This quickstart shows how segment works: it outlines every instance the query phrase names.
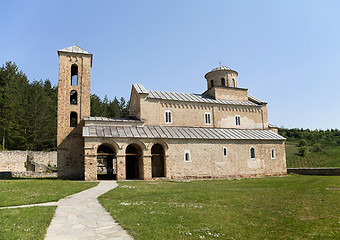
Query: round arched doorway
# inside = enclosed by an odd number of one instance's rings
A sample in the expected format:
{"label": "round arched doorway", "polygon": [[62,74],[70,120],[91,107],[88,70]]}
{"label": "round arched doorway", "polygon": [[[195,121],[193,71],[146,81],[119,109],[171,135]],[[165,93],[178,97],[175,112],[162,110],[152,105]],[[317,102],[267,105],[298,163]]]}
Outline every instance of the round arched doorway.
{"label": "round arched doorway", "polygon": [[154,144],[151,149],[151,155],[152,155],[151,159],[152,169],[152,177],[154,178],[161,177],[165,177],[165,158],[164,149],[162,145],[158,144]]}
{"label": "round arched doorway", "polygon": [[116,172],[117,168],[116,159],[116,154],[115,149],[110,146],[106,144],[103,144],[98,147],[97,152],[97,179],[99,180],[103,180],[116,179]]}
{"label": "round arched doorway", "polygon": [[131,144],[127,146],[126,151],[126,179],[142,179],[143,174],[142,155],[142,151],[140,147],[136,144]]}

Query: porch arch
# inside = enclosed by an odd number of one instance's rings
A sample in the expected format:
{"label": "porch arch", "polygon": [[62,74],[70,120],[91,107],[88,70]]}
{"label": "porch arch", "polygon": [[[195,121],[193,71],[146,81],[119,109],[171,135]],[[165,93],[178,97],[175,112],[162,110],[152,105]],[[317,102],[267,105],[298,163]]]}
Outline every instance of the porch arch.
{"label": "porch arch", "polygon": [[125,152],[125,161],[126,179],[142,179],[143,177],[143,165],[142,156],[143,151],[141,147],[136,143],[132,143],[127,146]]}
{"label": "porch arch", "polygon": [[153,178],[158,177],[165,177],[165,152],[164,148],[161,144],[157,143],[153,145],[151,149],[151,158],[152,172],[152,176]]}
{"label": "porch arch", "polygon": [[116,153],[117,153],[115,148],[111,145],[106,143],[102,143],[104,144],[99,145],[97,149],[97,178],[98,180],[109,179],[116,179],[117,167]]}

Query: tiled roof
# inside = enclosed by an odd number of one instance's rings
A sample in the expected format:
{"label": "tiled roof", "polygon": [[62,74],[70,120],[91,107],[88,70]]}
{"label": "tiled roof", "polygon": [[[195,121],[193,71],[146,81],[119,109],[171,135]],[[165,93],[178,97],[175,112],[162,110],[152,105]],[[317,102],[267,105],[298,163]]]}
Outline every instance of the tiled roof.
{"label": "tiled roof", "polygon": [[148,94],[147,98],[152,99],[157,99],[168,100],[177,101],[192,102],[221,104],[228,105],[234,105],[253,106],[257,106],[263,102],[251,96],[248,96],[251,101],[245,101],[247,102],[242,101],[224,100],[219,100],[213,99],[213,98],[206,95],[187,93],[172,92],[164,91],[160,91],[146,90],[144,86],[141,84],[133,84],[138,93],[143,94]]}
{"label": "tiled roof", "polygon": [[244,102],[242,101],[222,100],[217,100],[210,97],[206,95],[195,94],[187,93],[167,92],[165,91],[149,91],[149,92],[148,98],[159,99],[168,100],[183,101],[196,102],[209,103],[213,103],[229,105],[239,105],[252,106],[256,106],[259,105],[251,101]]}
{"label": "tiled roof", "polygon": [[83,49],[78,46],[72,46],[67,48],[65,48],[57,51],[60,52],[64,52],[79,53],[93,55],[87,51]]}
{"label": "tiled roof", "polygon": [[148,92],[142,84],[133,84],[133,87],[136,89],[137,93],[142,94],[148,94],[149,92],[149,90]]}
{"label": "tiled roof", "polygon": [[98,117],[84,117],[84,120],[87,121],[96,121],[113,122],[143,122],[142,120],[134,119],[117,118]]}
{"label": "tiled roof", "polygon": [[187,127],[154,126],[134,127],[105,126],[104,126],[85,126],[83,129],[83,137],[105,137],[128,138],[153,138],[176,139],[203,139],[248,140],[284,140],[285,138],[269,130],[256,130],[234,129],[217,128]]}
{"label": "tiled roof", "polygon": [[255,96],[248,95],[248,99],[249,99],[254,102],[261,104],[265,103],[266,105],[266,102],[262,101],[257,98],[253,97]]}
{"label": "tiled roof", "polygon": [[214,68],[210,71],[226,70],[231,70],[229,67],[225,66],[218,66]]}

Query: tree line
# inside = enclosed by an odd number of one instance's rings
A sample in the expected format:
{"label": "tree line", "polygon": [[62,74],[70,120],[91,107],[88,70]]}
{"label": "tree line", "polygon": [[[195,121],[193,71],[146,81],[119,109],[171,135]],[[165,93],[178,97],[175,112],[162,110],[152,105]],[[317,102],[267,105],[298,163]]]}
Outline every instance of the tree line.
{"label": "tree line", "polygon": [[[0,139],[1,143],[0,150],[22,150],[45,151],[56,150],[57,120],[57,86],[52,86],[49,79],[30,82],[27,77],[18,67],[15,63],[8,61],[0,69]],[[128,117],[128,104],[124,98],[109,100],[106,95],[102,101],[96,94],[91,94],[91,116],[116,117],[114,118]]]}
{"label": "tree line", "polygon": [[279,134],[287,138],[287,142],[295,142],[299,149],[299,156],[306,156],[310,152],[321,152],[327,147],[340,147],[340,129],[315,130],[303,129],[296,129],[298,128],[291,129],[279,128]]}
{"label": "tree line", "polygon": [[313,145],[317,143],[326,146],[330,145],[331,146],[340,146],[340,130],[338,129],[330,129],[324,130],[318,129],[314,130],[298,128],[290,129],[283,128],[279,128],[279,134],[284,137],[287,138],[287,141],[296,142],[300,142],[302,139],[302,145]]}

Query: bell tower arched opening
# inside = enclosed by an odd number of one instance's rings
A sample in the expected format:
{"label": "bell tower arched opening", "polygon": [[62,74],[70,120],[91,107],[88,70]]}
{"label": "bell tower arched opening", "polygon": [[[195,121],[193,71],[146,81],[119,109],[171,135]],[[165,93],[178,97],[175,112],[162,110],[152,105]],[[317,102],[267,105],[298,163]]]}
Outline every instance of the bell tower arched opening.
{"label": "bell tower arched opening", "polygon": [[71,67],[71,86],[77,86],[78,84],[78,66],[75,64],[74,63]]}
{"label": "bell tower arched opening", "polygon": [[73,105],[77,105],[77,98],[78,100],[77,94],[78,96],[77,91],[73,90],[70,92],[70,104]]}
{"label": "bell tower arched opening", "polygon": [[152,157],[151,156],[152,172],[152,176],[153,178],[158,177],[165,177],[165,155],[163,146],[159,144],[154,144],[151,149],[151,153]]}

